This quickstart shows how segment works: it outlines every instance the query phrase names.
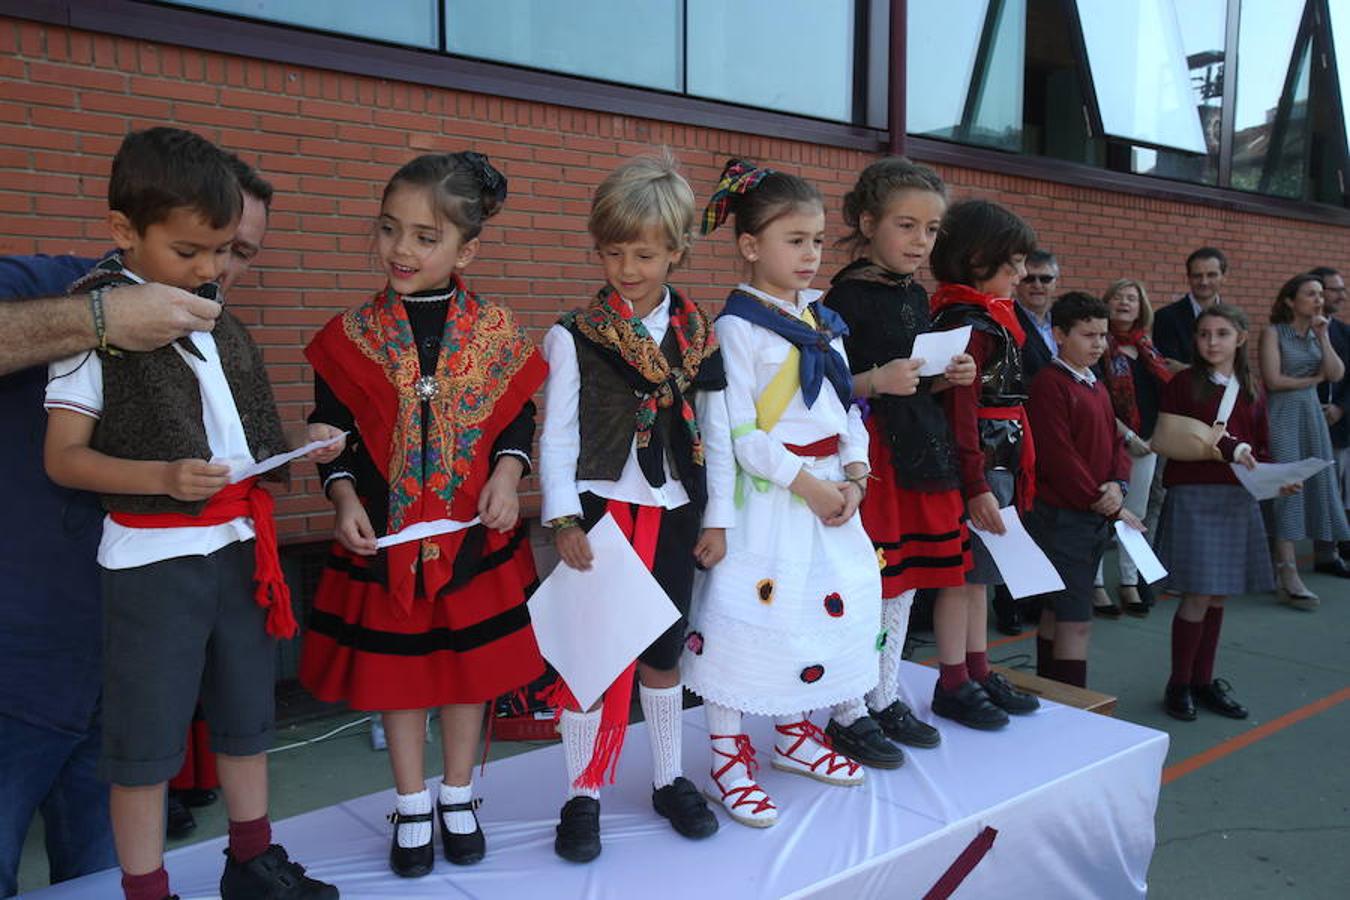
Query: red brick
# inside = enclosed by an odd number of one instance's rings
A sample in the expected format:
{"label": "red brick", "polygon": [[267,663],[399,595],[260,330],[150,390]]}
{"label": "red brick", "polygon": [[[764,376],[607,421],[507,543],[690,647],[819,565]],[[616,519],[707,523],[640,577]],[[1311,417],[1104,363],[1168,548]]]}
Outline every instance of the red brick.
{"label": "red brick", "polygon": [[80,94],[80,109],[87,111],[96,111],[158,119],[169,121],[172,117],[173,105],[167,100],[128,96],[124,94],[109,94],[86,91]]}
{"label": "red brick", "polygon": [[299,108],[299,103],[292,98],[256,91],[245,91],[223,87],[219,93],[219,103],[223,106],[250,110],[258,112],[266,112],[284,114],[295,114]]}
{"label": "red brick", "polygon": [[[132,94],[195,102],[208,103],[216,102],[218,92],[215,87],[186,81],[171,80],[159,77],[131,77],[130,88]],[[197,58],[193,53],[189,58]]]}
{"label": "red brick", "polygon": [[28,83],[21,81],[6,81],[0,84],[0,95],[6,100],[12,102],[69,108],[74,108],[76,100],[75,91],[70,88]]}

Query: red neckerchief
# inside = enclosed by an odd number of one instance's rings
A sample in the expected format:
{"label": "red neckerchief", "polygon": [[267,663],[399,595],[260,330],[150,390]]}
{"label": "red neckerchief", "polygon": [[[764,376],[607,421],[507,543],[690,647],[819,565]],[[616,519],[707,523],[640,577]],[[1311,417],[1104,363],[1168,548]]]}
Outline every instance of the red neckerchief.
{"label": "red neckerchief", "polygon": [[1130,359],[1120,348],[1126,346],[1134,346],[1138,352],[1138,357],[1160,384],[1165,384],[1173,378],[1163,358],[1142,329],[1136,328],[1128,331],[1111,331],[1108,335],[1108,347],[1103,369],[1107,388],[1117,416],[1132,430],[1138,430],[1141,422]]}
{"label": "red neckerchief", "polygon": [[999,298],[980,292],[967,285],[948,283],[940,283],[930,299],[930,311],[935,315],[947,306],[956,305],[970,305],[982,308],[1000,325],[1009,332],[1018,346],[1022,346],[1025,340],[1025,334],[1013,308],[1013,301],[1009,298]]}

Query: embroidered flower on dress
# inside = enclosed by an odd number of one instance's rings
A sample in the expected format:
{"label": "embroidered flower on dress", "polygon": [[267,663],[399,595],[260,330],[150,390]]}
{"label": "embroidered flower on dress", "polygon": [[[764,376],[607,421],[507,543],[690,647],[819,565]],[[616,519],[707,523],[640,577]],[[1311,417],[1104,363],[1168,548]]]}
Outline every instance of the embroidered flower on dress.
{"label": "embroidered flower on dress", "polygon": [[757,583],[756,588],[757,595],[761,603],[768,604],[772,603],[774,596],[774,583],[772,579],[763,579]]}
{"label": "embroidered flower on dress", "polygon": [[810,684],[819,681],[823,676],[825,670],[823,665],[817,664],[806,667],[800,672],[800,679],[805,683]]}
{"label": "embroidered flower on dress", "polygon": [[695,631],[689,633],[686,638],[686,646],[688,650],[696,656],[702,654],[704,645],[704,640],[701,633]]}
{"label": "embroidered flower on dress", "polygon": [[837,618],[844,616],[844,603],[842,598],[838,592],[832,592],[824,597],[824,608],[829,616]]}

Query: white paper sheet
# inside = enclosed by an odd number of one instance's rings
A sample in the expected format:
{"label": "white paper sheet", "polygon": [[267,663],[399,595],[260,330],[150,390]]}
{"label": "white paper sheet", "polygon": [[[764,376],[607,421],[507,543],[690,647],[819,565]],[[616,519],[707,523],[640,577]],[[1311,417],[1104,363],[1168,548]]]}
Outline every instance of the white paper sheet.
{"label": "white paper sheet", "polygon": [[988,550],[1013,597],[1020,598],[1063,590],[1066,586],[1049,560],[1025,529],[1014,506],[999,509],[1006,530],[1003,535],[996,535],[971,526],[978,534]]}
{"label": "white paper sheet", "polygon": [[540,651],[564,679],[583,710],[589,708],[636,657],[679,618],[679,612],[643,564],[609,513],[588,534],[593,560],[591,570],[580,571],[560,562],[527,603]]}
{"label": "white paper sheet", "polygon": [[377,548],[381,549],[400,544],[429,537],[456,532],[480,523],[480,517],[475,517],[467,522],[448,519],[441,519],[422,522],[411,525],[395,533],[378,538],[376,542]]}
{"label": "white paper sheet", "polygon": [[1156,556],[1143,533],[1120,521],[1115,521],[1114,527],[1123,552],[1126,552],[1134,563],[1140,576],[1149,584],[1155,583],[1167,575],[1167,571]]}
{"label": "white paper sheet", "polygon": [[944,373],[953,356],[966,352],[971,333],[971,326],[964,326],[948,331],[936,331],[919,334],[916,338],[911,353],[911,358],[921,358],[925,361],[918,374],[922,376],[936,376]]}
{"label": "white paper sheet", "polygon": [[1267,500],[1277,497],[1282,487],[1289,484],[1302,482],[1332,465],[1332,461],[1312,457],[1292,463],[1273,463],[1259,462],[1253,471],[1239,464],[1230,464],[1240,483],[1258,500]]}
{"label": "white paper sheet", "polygon": [[236,468],[238,461],[228,460],[220,460],[232,468],[230,479],[231,484],[265,473],[316,450],[336,444],[348,435],[345,431],[340,435],[327,439],[310,442],[297,449],[273,456],[259,462],[249,464]]}

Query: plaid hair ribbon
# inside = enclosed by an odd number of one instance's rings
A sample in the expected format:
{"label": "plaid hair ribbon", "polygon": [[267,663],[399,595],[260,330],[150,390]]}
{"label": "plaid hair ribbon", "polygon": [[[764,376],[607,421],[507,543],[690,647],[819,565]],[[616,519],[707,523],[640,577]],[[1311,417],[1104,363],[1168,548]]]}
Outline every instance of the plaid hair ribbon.
{"label": "plaid hair ribbon", "polygon": [[747,193],[766,177],[776,171],[768,168],[757,168],[752,163],[736,160],[727,166],[703,214],[701,233],[705,235],[710,233],[726,221],[730,214],[733,195],[742,195]]}

